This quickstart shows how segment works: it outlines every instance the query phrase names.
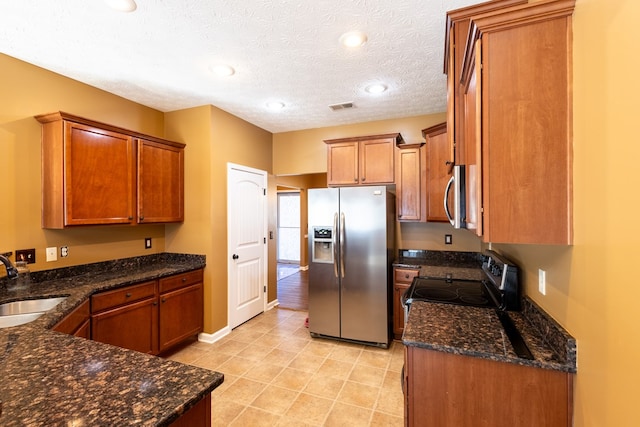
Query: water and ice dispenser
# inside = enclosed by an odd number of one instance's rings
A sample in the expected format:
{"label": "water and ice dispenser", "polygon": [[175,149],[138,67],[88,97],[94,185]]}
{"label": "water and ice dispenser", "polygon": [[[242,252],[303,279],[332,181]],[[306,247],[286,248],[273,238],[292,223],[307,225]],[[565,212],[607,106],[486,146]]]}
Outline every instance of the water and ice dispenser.
{"label": "water and ice dispenser", "polygon": [[323,263],[334,263],[333,253],[334,255],[333,244],[333,231],[332,227],[321,226],[313,226],[313,233],[312,256],[312,262]]}

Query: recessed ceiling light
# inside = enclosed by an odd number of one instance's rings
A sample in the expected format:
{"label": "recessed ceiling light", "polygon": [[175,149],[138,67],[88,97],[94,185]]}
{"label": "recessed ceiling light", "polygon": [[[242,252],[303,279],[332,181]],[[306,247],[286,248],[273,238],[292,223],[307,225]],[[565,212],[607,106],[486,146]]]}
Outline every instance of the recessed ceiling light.
{"label": "recessed ceiling light", "polygon": [[134,0],[104,0],[107,5],[111,8],[118,11],[125,12],[132,12],[136,10],[137,6]]}
{"label": "recessed ceiling light", "polygon": [[212,72],[219,76],[230,76],[234,74],[235,72],[234,68],[230,66],[222,64],[217,64],[219,65],[213,65],[211,68]]}
{"label": "recessed ceiling light", "polygon": [[385,92],[388,88],[387,85],[380,83],[375,83],[377,84],[372,84],[366,87],[365,91],[372,94],[377,94]]}
{"label": "recessed ceiling light", "polygon": [[340,43],[347,47],[357,47],[361,46],[365,44],[367,40],[367,35],[360,31],[351,31],[343,34],[339,39]]}
{"label": "recessed ceiling light", "polygon": [[266,106],[270,109],[275,111],[283,109],[285,106],[284,102],[278,101],[270,101],[272,102],[267,102]]}

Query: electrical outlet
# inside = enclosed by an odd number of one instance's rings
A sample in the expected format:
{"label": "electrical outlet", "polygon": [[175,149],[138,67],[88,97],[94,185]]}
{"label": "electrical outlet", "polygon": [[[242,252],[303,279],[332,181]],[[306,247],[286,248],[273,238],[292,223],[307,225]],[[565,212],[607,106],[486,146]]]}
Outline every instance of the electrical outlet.
{"label": "electrical outlet", "polygon": [[35,249],[27,249],[25,250],[16,250],[16,255],[15,260],[18,261],[26,261],[28,265],[36,262],[36,253]]}
{"label": "electrical outlet", "polygon": [[445,234],[445,244],[449,245],[452,244],[452,235],[450,234]]}
{"label": "electrical outlet", "polygon": [[152,238],[145,238],[145,249],[151,249],[152,247]]}
{"label": "electrical outlet", "polygon": [[542,295],[546,295],[546,274],[545,270],[539,269],[539,291]]}
{"label": "electrical outlet", "polygon": [[57,247],[50,247],[46,248],[46,261],[48,262],[57,261]]}
{"label": "electrical outlet", "polygon": [[68,256],[69,252],[68,246],[61,246],[60,249],[60,256],[63,258]]}

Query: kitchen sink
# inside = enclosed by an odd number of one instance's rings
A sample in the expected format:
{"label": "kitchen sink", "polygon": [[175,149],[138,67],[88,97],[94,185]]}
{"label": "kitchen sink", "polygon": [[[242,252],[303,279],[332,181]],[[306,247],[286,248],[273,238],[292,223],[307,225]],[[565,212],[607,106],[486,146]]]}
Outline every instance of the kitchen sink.
{"label": "kitchen sink", "polygon": [[66,299],[66,297],[57,297],[55,298],[46,298],[22,300],[0,304],[0,316],[15,315],[31,313],[39,313],[48,311]]}
{"label": "kitchen sink", "polygon": [[0,329],[15,326],[22,325],[31,322],[35,320],[44,314],[44,312],[37,312],[33,313],[29,313],[10,315],[6,315],[0,316]]}
{"label": "kitchen sink", "polygon": [[57,297],[53,298],[45,298],[22,300],[0,304],[0,328],[16,326],[32,322],[53,308],[66,299],[66,297]]}

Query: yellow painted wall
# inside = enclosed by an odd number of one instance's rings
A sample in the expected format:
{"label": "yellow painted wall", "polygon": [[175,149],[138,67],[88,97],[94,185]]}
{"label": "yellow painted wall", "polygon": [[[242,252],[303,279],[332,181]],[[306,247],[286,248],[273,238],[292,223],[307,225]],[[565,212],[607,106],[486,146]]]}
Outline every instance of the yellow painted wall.
{"label": "yellow painted wall", "polygon": [[[41,125],[32,116],[62,110],[70,113],[159,137],[163,136],[163,114],[157,111],[4,55],[0,55],[0,253],[31,248],[36,248],[36,263],[29,266],[33,271],[141,255],[164,251],[164,225],[88,227],[76,228],[72,230],[42,230],[41,225],[41,184],[40,163]],[[69,256],[54,262],[45,262],[45,248],[49,246],[59,247],[64,245],[69,246]],[[144,237],[153,237],[153,248],[149,251],[144,249]]]}
{"label": "yellow painted wall", "polygon": [[[183,141],[188,144],[185,153],[185,223],[166,226],[166,251],[171,252],[191,252],[195,250],[207,256],[207,266],[205,282],[205,332],[213,333],[227,326],[227,162],[262,170],[270,174],[272,160],[271,133],[266,131],[213,106],[204,106],[165,114],[166,137]],[[269,282],[268,300],[275,300],[275,280]],[[275,279],[275,273],[270,271],[271,275]]]}
{"label": "yellow painted wall", "polygon": [[[638,55],[640,4],[637,0],[577,0],[574,16],[573,76],[574,96],[574,247],[559,247],[516,245],[493,245],[496,249],[510,253],[524,269],[526,292],[575,336],[578,342],[578,372],[575,390],[575,426],[640,426],[640,412],[637,407],[640,394],[640,374],[636,365],[640,359],[640,290],[635,252],[640,236],[640,222],[635,219],[635,213],[640,207],[638,164],[640,157],[640,145],[635,127],[639,113],[640,85],[638,81],[640,62]],[[547,296],[542,296],[537,290],[538,268],[547,270]]]}
{"label": "yellow painted wall", "polygon": [[327,153],[326,144],[322,141],[331,139],[400,132],[406,143],[416,143],[424,140],[421,130],[446,121],[446,113],[438,113],[438,114],[418,116],[398,119],[375,121],[370,122],[279,133],[273,134],[273,173],[278,176],[317,173],[327,173],[326,157]]}
{"label": "yellow painted wall", "polygon": [[[293,179],[297,174],[320,173],[325,174],[325,180],[322,186],[326,186],[327,164],[326,160],[327,150],[324,140],[329,139],[400,132],[407,143],[413,143],[424,141],[421,130],[446,121],[446,113],[436,114],[329,127],[273,134],[274,172],[278,177],[279,182]],[[398,223],[396,240],[398,249],[422,249],[477,252],[481,250],[480,240],[465,230],[454,230],[448,224],[436,223]],[[444,245],[444,234],[452,234],[453,245]]]}

